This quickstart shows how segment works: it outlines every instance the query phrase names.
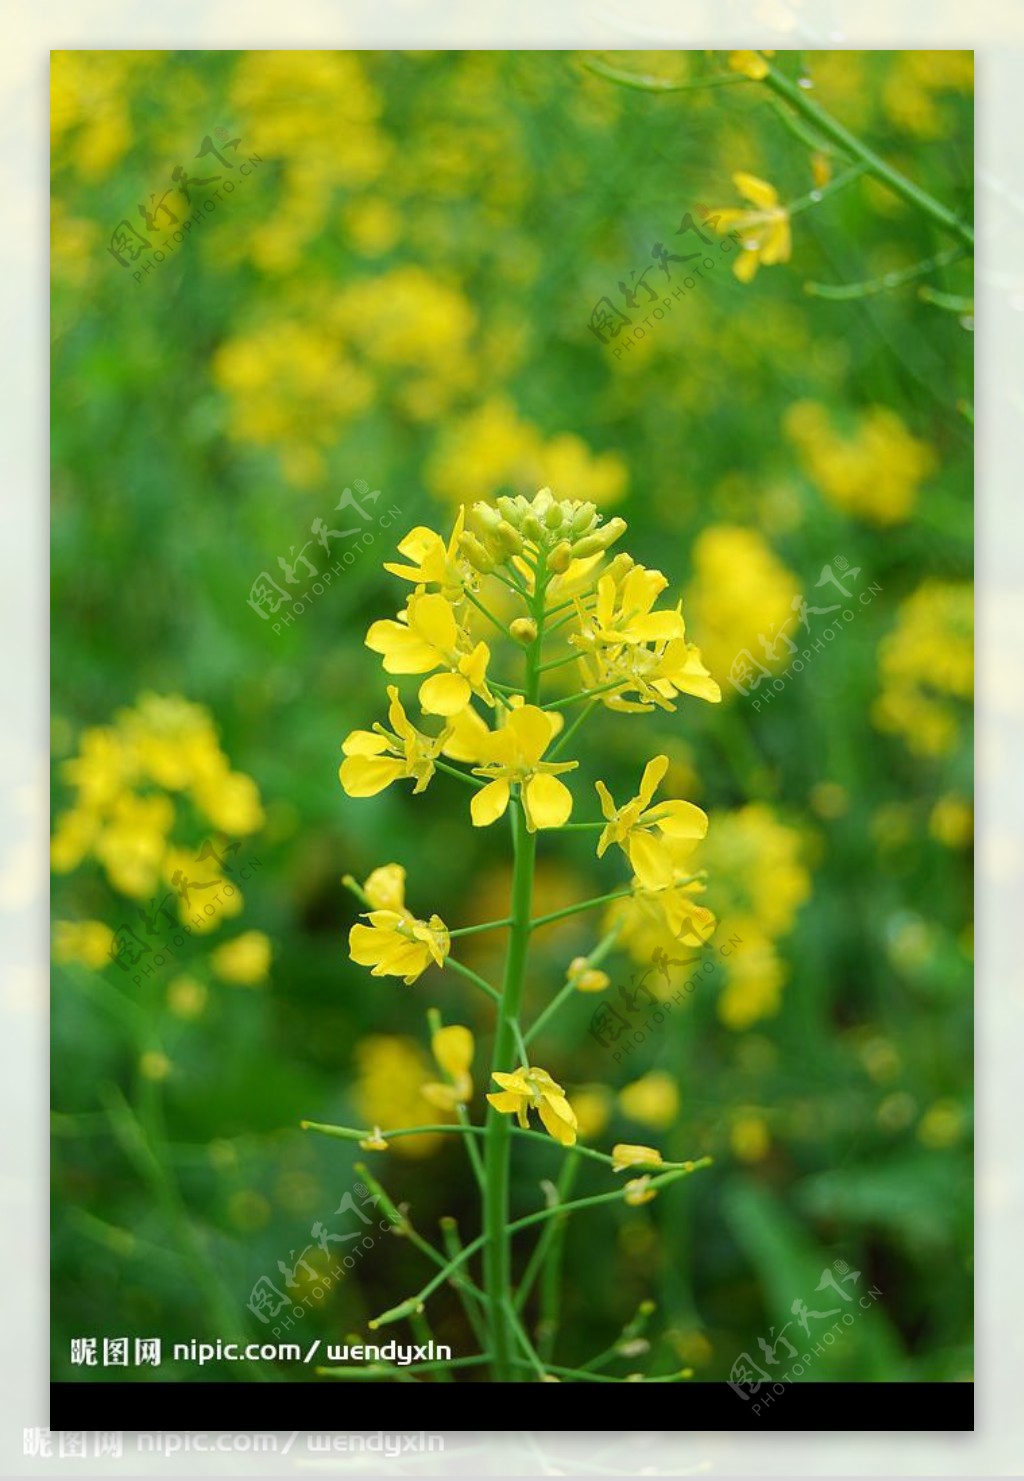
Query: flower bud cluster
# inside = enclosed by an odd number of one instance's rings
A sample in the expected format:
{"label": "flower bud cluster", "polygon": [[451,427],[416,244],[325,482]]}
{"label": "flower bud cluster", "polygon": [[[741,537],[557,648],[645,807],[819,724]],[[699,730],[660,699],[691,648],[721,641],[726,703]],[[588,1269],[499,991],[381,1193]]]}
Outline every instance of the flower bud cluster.
{"label": "flower bud cluster", "polygon": [[464,532],[461,538],[461,550],[475,568],[485,574],[523,552],[528,546],[545,553],[548,569],[556,575],[566,571],[572,560],[602,553],[626,531],[625,521],[617,517],[604,524],[595,504],[575,500],[556,500],[548,488],[543,488],[530,501],[523,496],[499,496],[494,503],[476,503],[472,516],[475,528]]}

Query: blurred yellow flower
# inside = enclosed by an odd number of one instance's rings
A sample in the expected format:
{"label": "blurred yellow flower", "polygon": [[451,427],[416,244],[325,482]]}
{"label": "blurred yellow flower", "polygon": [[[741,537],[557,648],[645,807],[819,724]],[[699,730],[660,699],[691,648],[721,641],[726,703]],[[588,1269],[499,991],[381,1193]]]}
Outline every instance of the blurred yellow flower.
{"label": "blurred yellow flower", "polygon": [[789,261],[791,253],[790,217],[787,208],[779,204],[778,193],[771,185],[751,174],[742,171],[733,173],[732,180],[737,192],[756,209],[720,208],[713,210],[716,230],[721,234],[737,229],[741,236],[741,251],[734,265],[734,275],[743,283],[751,282],[760,265],[769,266]]}
{"label": "blurred yellow flower", "polygon": [[[794,603],[800,600],[800,588],[794,575],[781,563],[765,540],[754,530],[732,525],[711,525],[699,535],[693,547],[694,576],[688,592],[687,608],[701,636],[701,648],[710,669],[725,680],[744,651],[753,654],[764,667],[774,672],[788,663],[789,651],[779,640],[779,635],[793,618]],[[734,698],[739,691],[731,683],[724,686],[724,696]]]}
{"label": "blurred yellow flower", "polygon": [[167,1002],[169,1010],[174,1016],[186,1021],[200,1018],[205,1010],[208,999],[208,990],[204,984],[191,976],[184,975],[173,978],[167,988]]}
{"label": "blurred yellow flower", "polygon": [[54,922],[53,955],[55,961],[64,964],[79,964],[97,970],[109,964],[114,938],[114,931],[102,922],[91,920],[76,921],[58,920]]}
{"label": "blurred yellow flower", "polygon": [[771,1140],[767,1127],[762,1117],[755,1113],[745,1111],[734,1118],[730,1131],[730,1145],[733,1153],[739,1161],[753,1164],[764,1160],[770,1150]]}
{"label": "blurred yellow flower", "polygon": [[636,1081],[623,1087],[618,1094],[619,1105],[626,1116],[655,1130],[665,1130],[674,1123],[679,1113],[680,1101],[678,1086],[673,1076],[664,1071],[653,1070]]}
{"label": "blurred yellow flower", "polygon": [[422,1094],[428,1101],[442,1109],[450,1112],[470,1101],[473,1094],[473,1083],[471,1069],[474,1052],[474,1039],[470,1029],[460,1025],[450,1025],[439,1028],[431,1037],[431,1048],[435,1061],[447,1078],[444,1083],[430,1082],[422,1085]]}
{"label": "blurred yellow flower", "polygon": [[577,1119],[577,1133],[580,1140],[586,1142],[591,1141],[602,1133],[610,1120],[612,1109],[612,1095],[605,1086],[586,1086],[573,1092],[571,1100],[572,1107]]}
{"label": "blurred yellow flower", "polygon": [[[430,1104],[422,1095],[422,1086],[430,1077],[433,1068],[423,1049],[414,1039],[405,1036],[374,1034],[360,1039],[355,1050],[355,1078],[353,1086],[353,1101],[361,1124],[375,1128],[394,1129],[436,1123],[447,1119],[447,1114]],[[416,1160],[431,1155],[443,1144],[441,1134],[427,1134],[398,1138],[381,1146],[375,1137],[369,1138],[371,1150],[388,1150],[398,1157]]]}
{"label": "blurred yellow flower", "polygon": [[250,930],[231,940],[220,945],[211,953],[210,964],[213,971],[223,981],[239,985],[255,985],[265,980],[269,972],[272,953],[270,940],[265,934],[257,930]]}
{"label": "blurred yellow flower", "polygon": [[525,1066],[511,1073],[493,1072],[492,1077],[501,1088],[499,1092],[489,1093],[486,1100],[500,1113],[514,1113],[521,1128],[529,1129],[528,1111],[536,1109],[542,1123],[549,1134],[563,1145],[573,1146],[577,1138],[577,1123],[575,1114],[559,1085],[542,1069]]}
{"label": "blurred yellow flower", "polygon": [[969,724],[969,705],[974,688],[973,589],[971,582],[945,582],[929,579],[900,604],[894,629],[880,643],[881,692],[872,709],[873,722],[882,730],[899,734],[912,752],[925,756],[942,756],[952,751]]}
{"label": "blurred yellow flower", "polygon": [[707,834],[708,816],[694,804],[680,800],[669,800],[651,807],[653,796],[669,767],[668,757],[661,755],[648,762],[641,781],[639,795],[618,809],[603,781],[595,782],[606,824],[597,844],[597,855],[601,858],[612,843],[617,844],[625,854],[644,889],[659,890],[672,884],[677,861],[663,844],[662,835],[678,843],[697,842]]}
{"label": "blurred yellow flower", "polygon": [[638,1178],[627,1181],[624,1186],[625,1202],[631,1206],[640,1206],[654,1199],[657,1195],[657,1190],[652,1187],[649,1175],[644,1175]]}
{"label": "blurred yellow flower", "polygon": [[858,415],[847,432],[836,430],[825,407],[813,401],[794,402],[783,418],[783,429],[797,447],[810,477],[833,507],[884,527],[906,520],[914,510],[921,485],[937,469],[937,459],[931,445],[912,436],[899,416],[891,409],[875,405]]}
{"label": "blurred yellow flower", "polygon": [[728,64],[730,69],[740,73],[752,80],[761,80],[766,76],[769,70],[768,64],[765,58],[775,55],[773,51],[736,50],[728,52]]}
{"label": "blurred yellow flower", "polygon": [[590,966],[587,957],[578,957],[571,962],[568,970],[567,977],[577,991],[588,993],[604,991],[611,985],[611,980],[607,973],[600,969]]}
{"label": "blurred yellow flower", "polygon": [[509,712],[505,723],[481,738],[478,754],[481,765],[474,768],[474,774],[488,778],[488,784],[474,795],[471,804],[472,822],[478,827],[491,825],[506,812],[510,798],[512,784],[519,783],[528,831],[559,827],[572,815],[573,795],[556,774],[574,769],[579,762],[544,762],[542,756],[562,725],[537,706],[524,704]]}
{"label": "blurred yellow flower", "polygon": [[396,686],[388,686],[390,732],[379,722],[375,722],[373,731],[353,730],[342,743],[344,758],[339,768],[339,778],[346,795],[355,798],[374,796],[398,779],[415,778],[414,793],[422,792],[434,774],[436,761],[449,735],[447,728],[434,738],[417,730],[408,719]]}
{"label": "blurred yellow flower", "polygon": [[933,837],[945,846],[952,849],[967,847],[972,843],[974,834],[973,808],[965,799],[954,794],[945,794],[936,801],[929,818],[929,830]]}
{"label": "blurred yellow flower", "polygon": [[513,404],[505,396],[493,396],[460,420],[447,425],[427,466],[427,482],[434,493],[443,500],[465,504],[510,487],[540,487],[547,483],[564,497],[590,501],[602,508],[612,506],[624,497],[629,482],[626,462],[618,453],[593,454],[579,435],[566,432],[547,439],[534,425],[521,419]]}

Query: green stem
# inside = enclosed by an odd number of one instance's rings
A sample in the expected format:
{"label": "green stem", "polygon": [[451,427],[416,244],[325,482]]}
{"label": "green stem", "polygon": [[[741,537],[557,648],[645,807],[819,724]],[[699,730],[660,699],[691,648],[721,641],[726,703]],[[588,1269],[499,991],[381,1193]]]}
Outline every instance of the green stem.
{"label": "green stem", "polygon": [[[470,1292],[469,1286],[463,1274],[460,1272],[452,1275],[452,1284],[459,1296],[467,1320],[482,1349],[487,1347],[487,1335],[485,1325],[474,1304],[469,1298]],[[450,1216],[443,1216],[439,1221],[446,1254],[449,1261],[460,1256],[463,1248],[456,1220]],[[470,1138],[469,1145],[475,1145]]]}
{"label": "green stem", "polygon": [[644,92],[677,92],[740,84],[750,80],[741,74],[713,74],[708,77],[676,81],[638,74],[614,67],[595,59],[585,58],[580,60],[584,69],[601,78]]}
{"label": "green stem", "polygon": [[[524,1035],[527,1046],[545,1024],[568,999],[576,993],[574,979],[570,979],[537,1017]],[[614,948],[623,923],[618,921],[586,959],[586,970],[598,966]]]}
{"label": "green stem", "polygon": [[457,929],[449,931],[449,937],[453,939],[486,931],[511,926],[512,920],[509,916],[502,919],[481,924]]}
{"label": "green stem", "polygon": [[[512,1354],[512,1330],[508,1312],[508,1301],[511,1288],[511,1244],[509,1230],[509,1198],[511,1126],[509,1119],[489,1103],[485,1128],[483,1218],[484,1236],[484,1287],[488,1298],[494,1356],[493,1375],[497,1382],[514,1381],[515,1375],[510,1366]],[[491,1067],[492,1073],[510,1070],[520,1031],[519,1020],[531,930],[532,897],[536,854],[536,835],[527,829],[522,798],[514,797],[509,805],[513,843],[513,875],[510,931]],[[525,703],[537,704],[540,688],[539,664],[544,634],[546,582],[542,552],[534,582],[534,598],[527,598],[538,631],[526,652]]]}
{"label": "green stem", "polygon": [[[555,1220],[548,1227],[551,1232],[549,1246],[540,1268],[539,1318],[536,1329],[538,1354],[545,1363],[552,1358],[560,1320],[561,1304],[561,1281],[563,1257],[568,1220],[567,1214],[562,1220]],[[563,1171],[564,1192],[560,1192],[559,1202],[564,1202],[575,1176],[577,1160],[570,1150]]]}
{"label": "green stem", "polygon": [[450,968],[474,984],[500,1005],[502,1000],[501,994],[488,983],[481,976],[449,956],[445,960],[445,967]]}
{"label": "green stem", "polygon": [[550,702],[542,707],[548,710],[562,708],[572,703],[582,700],[587,700],[613,690],[628,688],[628,685],[624,685],[622,679],[594,689],[581,691],[576,694],[563,699]]}
{"label": "green stem", "polygon": [[533,919],[530,927],[534,929],[617,900],[629,897],[632,893],[632,889],[626,889],[600,896]]}
{"label": "green stem", "polygon": [[436,768],[476,789],[480,789],[486,784],[481,781],[439,759],[435,759],[434,764]]}
{"label": "green stem", "polygon": [[[577,730],[590,717],[599,702],[595,698],[584,708],[573,722],[558,738],[555,745],[549,753],[548,759],[554,759],[565,746]],[[590,825],[575,825],[577,827]],[[563,825],[569,827],[573,825]]]}
{"label": "green stem", "polygon": [[890,165],[809,97],[806,92],[774,67],[770,66],[763,80],[766,86],[785,100],[823,135],[855,158],[863,162],[873,176],[972,250],[974,245],[974,231],[952,211]]}
{"label": "green stem", "polygon": [[[552,1241],[560,1226],[557,1220],[553,1220],[541,1231],[517,1289],[515,1297],[516,1310],[522,1311],[536,1280],[543,1267]],[[556,1209],[565,1203],[571,1190],[579,1165],[575,1158],[567,1158],[561,1170],[551,1207]]]}
{"label": "green stem", "polygon": [[483,602],[479,599],[467,588],[465,592],[466,597],[481,611],[504,636],[508,637],[508,629],[506,625],[492,613],[489,610]]}
{"label": "green stem", "polygon": [[953,247],[904,269],[892,271],[873,279],[849,284],[832,285],[814,282],[806,282],[803,289],[808,295],[832,301],[842,301],[868,297],[900,287],[938,269],[951,264],[965,255],[964,247]]}
{"label": "green stem", "polygon": [[[487,1244],[488,1236],[486,1232],[470,1243],[414,1296],[368,1322],[369,1329],[375,1331],[382,1326],[402,1318],[417,1305],[424,1302],[441,1284],[450,1279],[452,1270],[459,1267]],[[624,1188],[619,1188],[611,1192],[592,1196],[539,1210],[515,1220],[505,1227],[505,1233],[510,1236],[524,1229],[566,1213],[611,1203],[624,1201]],[[658,1190],[682,1178],[712,1165],[713,1159],[707,1156],[651,1178],[650,1189]]]}
{"label": "green stem", "polygon": [[[484,1285],[490,1305],[495,1382],[513,1381],[510,1363],[512,1342],[506,1302],[511,1280],[511,1254],[508,1230],[510,1123],[507,1117],[489,1104],[486,1126],[485,1153],[484,1226],[485,1232]],[[516,1040],[530,934],[536,835],[527,831],[524,811],[518,798],[511,803],[514,856],[511,930],[492,1061],[492,1071],[508,1072],[517,1056]]]}
{"label": "green stem", "polygon": [[830,182],[813,190],[803,197],[787,205],[786,209],[790,217],[800,214],[804,211],[820,204],[830,196],[838,192],[867,172],[867,165],[861,160],[833,178]]}

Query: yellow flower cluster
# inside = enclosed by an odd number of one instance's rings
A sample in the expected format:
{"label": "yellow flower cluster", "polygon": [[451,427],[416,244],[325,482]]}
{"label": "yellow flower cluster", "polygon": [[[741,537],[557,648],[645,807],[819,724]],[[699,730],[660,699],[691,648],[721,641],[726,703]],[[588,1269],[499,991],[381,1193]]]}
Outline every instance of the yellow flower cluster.
{"label": "yellow flower cluster", "polygon": [[[170,886],[180,870],[186,879],[205,873],[195,859],[202,840],[186,849],[170,837],[179,813],[186,817],[191,808],[216,832],[237,840],[262,826],[263,814],[257,787],[249,776],[233,770],[221,749],[211,717],[205,709],[178,696],[142,695],[135,707],[119,712],[111,724],[84,731],[77,754],[61,764],[60,775],[75,790],[72,805],[58,816],[51,846],[51,865],[56,873],[70,873],[91,857],[100,863],[113,890],[140,901],[153,896],[161,882]],[[242,899],[237,887],[223,911],[236,914]],[[184,920],[189,910],[182,896],[179,907]]]}
{"label": "yellow flower cluster", "polygon": [[969,718],[967,707],[973,695],[973,583],[927,580],[900,605],[895,628],[880,644],[881,691],[871,714],[878,728],[900,735],[910,750],[921,756],[941,756],[953,750]]}
{"label": "yellow flower cluster", "polygon": [[628,490],[628,470],[624,459],[615,452],[593,454],[581,437],[567,432],[546,438],[533,424],[521,418],[509,398],[496,394],[445,430],[427,468],[427,483],[438,498],[457,504],[470,501],[479,491],[538,484],[544,475],[568,497],[606,508],[619,502]]}
{"label": "yellow flower cluster", "polygon": [[861,413],[848,433],[836,429],[824,407],[813,401],[800,401],[789,407],[783,421],[784,430],[799,450],[809,476],[831,504],[840,511],[885,526],[905,521],[913,512],[922,483],[936,470],[937,458],[929,444],[912,436],[898,415],[887,407],[875,406]]}
{"label": "yellow flower cluster", "polygon": [[131,86],[137,77],[158,65],[163,53],[122,50],[56,50],[51,53],[51,150],[67,161],[83,180],[92,183],[106,179],[133,143],[130,102]]}
{"label": "yellow flower cluster", "polygon": [[[776,659],[769,657],[759,639],[763,636],[770,646],[793,616],[793,602],[799,599],[800,589],[797,580],[755,530],[733,525],[713,525],[705,529],[695,541],[693,552],[694,575],[687,594],[687,606],[700,630],[702,650],[712,671],[726,676],[740,652],[749,651],[769,670],[783,668],[787,660],[785,645],[778,645]],[[725,694],[732,696],[738,691],[726,684]]]}
{"label": "yellow flower cluster", "polygon": [[940,96],[944,92],[957,91],[972,95],[974,86],[974,60],[972,51],[933,50],[901,50],[893,54],[894,64],[883,89],[883,104],[888,118],[899,127],[921,139],[934,140],[949,136],[950,122]]}
{"label": "yellow flower cluster", "polygon": [[[609,550],[626,529],[620,518],[604,523],[593,503],[557,499],[546,487],[531,500],[518,496],[475,505],[469,518],[461,507],[449,535],[419,526],[404,536],[387,570],[412,588],[396,618],[373,621],[365,640],[389,677],[415,677],[422,721],[410,719],[397,684],[387,684],[388,722],[347,734],[338,779],[349,797],[369,798],[406,779],[420,793],[440,772],[453,773],[472,788],[470,815],[474,827],[490,827],[511,809],[529,834],[566,826],[576,801],[564,778],[579,762],[556,757],[575,729],[598,704],[627,712],[674,709],[680,694],[716,701],[721,697],[695,646],[687,640],[681,606],[659,607],[667,578]],[[702,882],[686,872],[688,857],[708,831],[704,811],[680,798],[655,799],[670,766],[667,756],[656,756],[645,766],[636,797],[618,804],[602,780],[595,784],[605,821],[596,848],[600,858],[614,845],[627,858],[633,879],[628,897],[618,903],[674,942],[702,945],[714,927],[713,916],[697,901]],[[438,916],[415,917],[405,904],[405,871],[396,863],[376,869],[362,886],[346,880],[368,908],[349,933],[349,957],[373,973],[413,983],[432,965],[476,975],[449,957],[453,933]],[[563,1090],[546,1070],[524,1062],[508,1070],[498,1061],[488,1103],[526,1128],[533,1109],[547,1132],[568,1147],[578,1138],[578,1119]],[[446,1081],[426,1083],[424,1095],[436,1107],[453,1110],[472,1093],[470,1032],[455,1025],[435,1031],[432,1047]],[[603,991],[611,979],[581,958],[570,966],[566,985],[587,992]],[[543,702],[543,675],[570,666],[576,670],[580,692]],[[521,673],[496,678],[496,660],[510,654]],[[588,706],[567,730],[561,710],[569,702]],[[545,631],[562,656],[539,663]],[[391,1143],[379,1130],[366,1144],[378,1151]],[[645,1185],[630,1192],[635,1203],[654,1195]],[[508,619],[509,599],[522,604],[522,615]]]}

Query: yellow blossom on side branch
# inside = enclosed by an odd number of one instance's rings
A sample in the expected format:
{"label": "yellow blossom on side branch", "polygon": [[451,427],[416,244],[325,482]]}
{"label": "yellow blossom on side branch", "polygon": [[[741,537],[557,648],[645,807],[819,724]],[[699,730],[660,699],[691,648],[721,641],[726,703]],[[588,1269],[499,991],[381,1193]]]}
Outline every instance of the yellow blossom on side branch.
{"label": "yellow blossom on side branch", "polygon": [[721,235],[733,230],[740,233],[742,249],[734,265],[734,274],[741,282],[750,283],[761,265],[770,266],[788,261],[792,252],[789,210],[779,203],[778,193],[770,184],[747,172],[740,171],[733,174],[732,181],[737,191],[753,208],[718,208],[713,213],[715,228]]}
{"label": "yellow blossom on side branch", "polygon": [[513,1073],[493,1072],[492,1077],[501,1088],[499,1092],[489,1093],[486,1100],[500,1112],[516,1115],[518,1123],[523,1130],[529,1127],[528,1112],[531,1108],[536,1110],[544,1127],[554,1139],[566,1146],[574,1145],[577,1138],[577,1119],[562,1089],[547,1072],[536,1067],[523,1067]]}

